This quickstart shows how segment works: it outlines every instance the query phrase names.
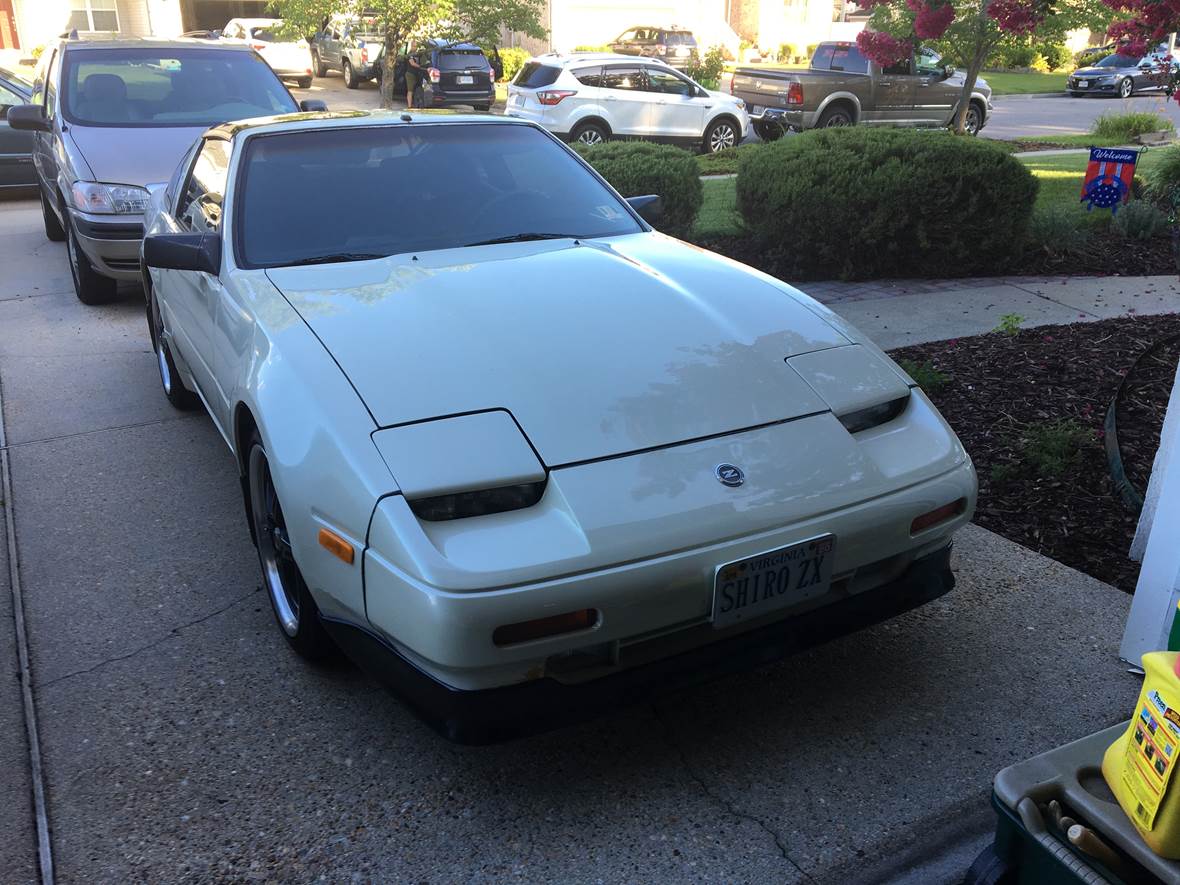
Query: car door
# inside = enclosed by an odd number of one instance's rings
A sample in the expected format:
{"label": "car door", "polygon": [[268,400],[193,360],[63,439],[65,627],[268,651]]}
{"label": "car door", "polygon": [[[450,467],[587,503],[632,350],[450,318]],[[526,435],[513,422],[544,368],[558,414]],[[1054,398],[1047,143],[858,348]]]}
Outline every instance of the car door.
{"label": "car door", "polygon": [[711,101],[699,98],[697,88],[690,80],[672,71],[653,65],[645,66],[644,90],[650,94],[648,113],[647,131],[652,138],[675,140],[695,140],[702,137],[706,107]]}
{"label": "car door", "polygon": [[[46,196],[52,199],[57,187],[58,169],[56,150],[56,134],[51,126],[50,131],[39,131],[34,133],[34,147],[33,158],[35,168]],[[49,58],[38,71],[34,83],[32,103],[41,105],[47,120],[54,121],[57,114],[56,102],[58,85],[58,73],[61,50],[55,48],[52,52],[48,52]]]}
{"label": "car door", "polygon": [[948,78],[943,66],[928,56],[914,55],[914,68],[916,72],[914,92],[914,117],[924,125],[941,126],[948,123],[952,113],[960,98],[963,82],[961,78]]}
{"label": "car door", "polygon": [[605,66],[602,75],[601,99],[609,117],[608,122],[613,134],[623,136],[643,136],[650,132],[650,107],[653,95],[645,90],[645,79],[641,65],[617,64]]}
{"label": "car door", "polygon": [[[184,360],[188,365],[214,418],[222,427],[226,427],[228,405],[225,393],[218,384],[215,364],[214,331],[219,303],[223,293],[219,277],[202,272],[192,271],[163,270],[157,297],[172,324],[169,328]],[[222,206],[228,175],[230,143],[222,139],[205,138],[184,184],[173,215],[179,232],[220,235]]]}
{"label": "car door", "polygon": [[27,104],[30,98],[23,90],[19,91],[16,84],[0,79],[0,189],[31,186],[36,183],[36,173],[33,163],[34,133],[14,130],[6,122],[5,117],[8,107]]}
{"label": "car door", "polygon": [[337,69],[342,68],[342,49],[345,39],[347,39],[349,26],[331,22],[325,31],[322,43],[321,58],[327,66]]}
{"label": "car door", "polygon": [[879,68],[875,63],[869,68],[874,79],[873,100],[875,122],[882,124],[903,125],[913,125],[917,119],[915,113],[915,98],[918,78],[913,74],[912,58],[886,68]]}

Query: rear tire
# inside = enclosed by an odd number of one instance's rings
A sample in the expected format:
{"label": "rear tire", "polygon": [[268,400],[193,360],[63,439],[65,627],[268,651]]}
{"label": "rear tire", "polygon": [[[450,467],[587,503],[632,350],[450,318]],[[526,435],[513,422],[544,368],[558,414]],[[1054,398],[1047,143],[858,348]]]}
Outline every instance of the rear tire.
{"label": "rear tire", "polygon": [[327,74],[327,68],[322,61],[318,53],[319,52],[312,52],[312,65],[314,76],[320,78],[324,78]]}
{"label": "rear tire", "polygon": [[349,89],[357,89],[361,83],[356,77],[349,59],[344,59],[342,63],[342,73],[344,81],[344,85]]}
{"label": "rear tire", "polygon": [[763,142],[772,142],[782,138],[785,134],[786,130],[784,126],[777,123],[764,121],[760,121],[754,124],[755,132]]}
{"label": "rear tire", "polygon": [[163,391],[170,404],[175,408],[182,411],[194,410],[200,403],[199,398],[185,387],[163,335],[163,325],[158,303],[148,280],[145,284],[149,330],[155,354]]}
{"label": "rear tire", "polygon": [[309,89],[312,84],[312,77],[304,77],[296,79],[297,86],[301,89]]}
{"label": "rear tire", "polygon": [[578,125],[572,131],[570,135],[571,142],[579,142],[589,146],[603,143],[609,140],[610,134],[601,124],[593,122],[587,122]]}
{"label": "rear tire", "polygon": [[855,124],[851,111],[844,105],[837,104],[829,107],[822,113],[816,125],[816,128],[838,127],[843,126],[850,126]]}
{"label": "rear tire", "polygon": [[61,223],[44,194],[42,189],[38,187],[43,217],[45,232],[47,239],[53,242],[63,242],[66,238],[66,233]]}
{"label": "rear tire", "polygon": [[67,230],[68,257],[77,297],[84,304],[91,306],[109,303],[117,296],[117,284],[115,280],[100,274],[96,271],[78,242],[76,234],[72,225]]}
{"label": "rear tire", "polygon": [[301,656],[310,660],[320,660],[333,655],[336,650],[319,617],[318,609],[296,563],[286,523],[269,468],[266,452],[258,431],[254,429],[247,444],[246,479],[247,506],[258,552],[264,590],[268,593],[279,629],[290,646]]}

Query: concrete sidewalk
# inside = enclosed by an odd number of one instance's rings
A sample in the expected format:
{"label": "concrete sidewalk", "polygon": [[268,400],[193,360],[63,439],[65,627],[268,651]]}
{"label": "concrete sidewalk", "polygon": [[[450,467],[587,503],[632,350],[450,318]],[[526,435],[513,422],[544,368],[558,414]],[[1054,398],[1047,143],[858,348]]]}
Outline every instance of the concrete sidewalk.
{"label": "concrete sidewalk", "polygon": [[[207,416],[172,413],[160,392],[139,291],[128,287],[119,303],[87,309],[70,292],[63,245],[44,243],[36,202],[0,204],[0,266],[18,270],[0,278],[0,379],[15,493],[0,515],[13,522],[29,629],[55,857],[60,881],[357,880],[433,882],[757,882],[802,883],[955,882],[995,824],[988,802],[992,776],[1002,767],[1125,718],[1139,687],[1115,656],[1130,599],[1112,588],[971,525],[956,540],[956,590],[916,612],[751,673],[684,691],[571,728],[489,748],[453,747],[418,722],[405,706],[351,667],[312,667],[295,658],[275,630],[243,521],[234,465]],[[979,288],[861,290],[815,287],[837,309],[878,321],[873,333],[918,341],[990,328],[1013,304],[1065,319],[1078,306],[991,280],[1008,300]],[[37,868],[28,797],[28,759],[12,690],[0,691],[0,826],[9,837],[0,856],[0,882],[31,882]],[[15,672],[10,642],[0,640],[0,671]]]}
{"label": "concrete sidewalk", "polygon": [[1086,322],[1122,316],[1180,313],[1180,278],[1174,275],[1133,277],[1028,277],[893,281],[798,283],[796,287],[831,307],[887,349],[918,343],[981,334],[995,329],[1004,315],[1019,314],[1025,326]]}

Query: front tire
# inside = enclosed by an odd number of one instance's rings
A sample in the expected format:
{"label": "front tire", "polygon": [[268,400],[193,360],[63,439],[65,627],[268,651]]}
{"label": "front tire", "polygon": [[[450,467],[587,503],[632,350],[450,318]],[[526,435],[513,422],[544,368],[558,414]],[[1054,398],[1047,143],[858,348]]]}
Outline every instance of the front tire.
{"label": "front tire", "polygon": [[1126,99],[1131,97],[1134,93],[1134,84],[1132,78],[1125,78],[1118,83],[1118,93],[1120,98]]}
{"label": "front tire", "polygon": [[303,77],[297,79],[296,83],[299,89],[309,89],[312,84],[312,77]]}
{"label": "front tire", "polygon": [[170,404],[175,408],[182,411],[191,411],[199,405],[199,398],[184,386],[163,334],[164,328],[158,302],[150,285],[145,282],[149,330],[164,393]]}
{"label": "front tire", "polygon": [[702,153],[710,154],[736,147],[740,140],[740,135],[736,125],[729,119],[723,118],[714,121],[705,131],[702,146]]}
{"label": "front tire", "polygon": [[971,136],[977,136],[983,125],[983,115],[977,103],[971,103],[967,110],[964,121],[964,132]]}
{"label": "front tire", "polygon": [[327,68],[319,56],[318,52],[312,52],[312,65],[314,76],[320,78],[324,78],[327,74]]}
{"label": "front tire", "polygon": [[77,297],[84,304],[91,306],[109,303],[116,297],[117,285],[115,280],[99,274],[81,248],[72,224],[67,229],[67,249],[70,267]]}
{"label": "front tire", "polygon": [[360,82],[355,75],[351,63],[348,59],[344,59],[342,63],[342,74],[346,88],[351,89],[358,89]]}
{"label": "front tire", "polygon": [[41,204],[45,233],[47,239],[53,242],[63,242],[66,238],[66,233],[61,223],[44,194],[43,190],[38,187]]}
{"label": "front tire", "polygon": [[609,140],[610,136],[604,126],[595,122],[586,122],[575,127],[570,136],[571,141],[578,142],[590,146],[601,144]]}
{"label": "front tire", "polygon": [[248,496],[247,504],[258,552],[263,584],[269,596],[279,629],[290,646],[301,656],[310,660],[319,660],[331,655],[335,648],[319,617],[318,609],[295,560],[286,523],[270,471],[266,452],[260,436],[255,429],[248,444],[246,487]]}

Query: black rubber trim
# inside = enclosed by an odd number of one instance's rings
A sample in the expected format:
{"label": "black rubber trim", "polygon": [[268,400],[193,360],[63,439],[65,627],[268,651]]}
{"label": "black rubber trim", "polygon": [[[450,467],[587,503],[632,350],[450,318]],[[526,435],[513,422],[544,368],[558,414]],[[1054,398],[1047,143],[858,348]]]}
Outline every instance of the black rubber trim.
{"label": "black rubber trim", "polygon": [[89,220],[75,213],[72,217],[77,234],[92,239],[119,240],[138,240],[143,238],[144,228],[142,223],[114,222],[97,222]]}
{"label": "black rubber trim", "polygon": [[390,644],[368,628],[323,616],[324,626],[345,653],[380,682],[386,685],[444,737],[461,744],[487,744],[544,731],[586,719],[611,708],[644,700],[652,695],[704,682],[760,666],[837,637],[868,627],[920,606],[949,592],[956,582],[949,566],[951,544],[913,563],[902,576],[889,584],[759,629],[587,683],[570,685],[548,678],[510,686],[474,691],[453,689],[420,670]]}

